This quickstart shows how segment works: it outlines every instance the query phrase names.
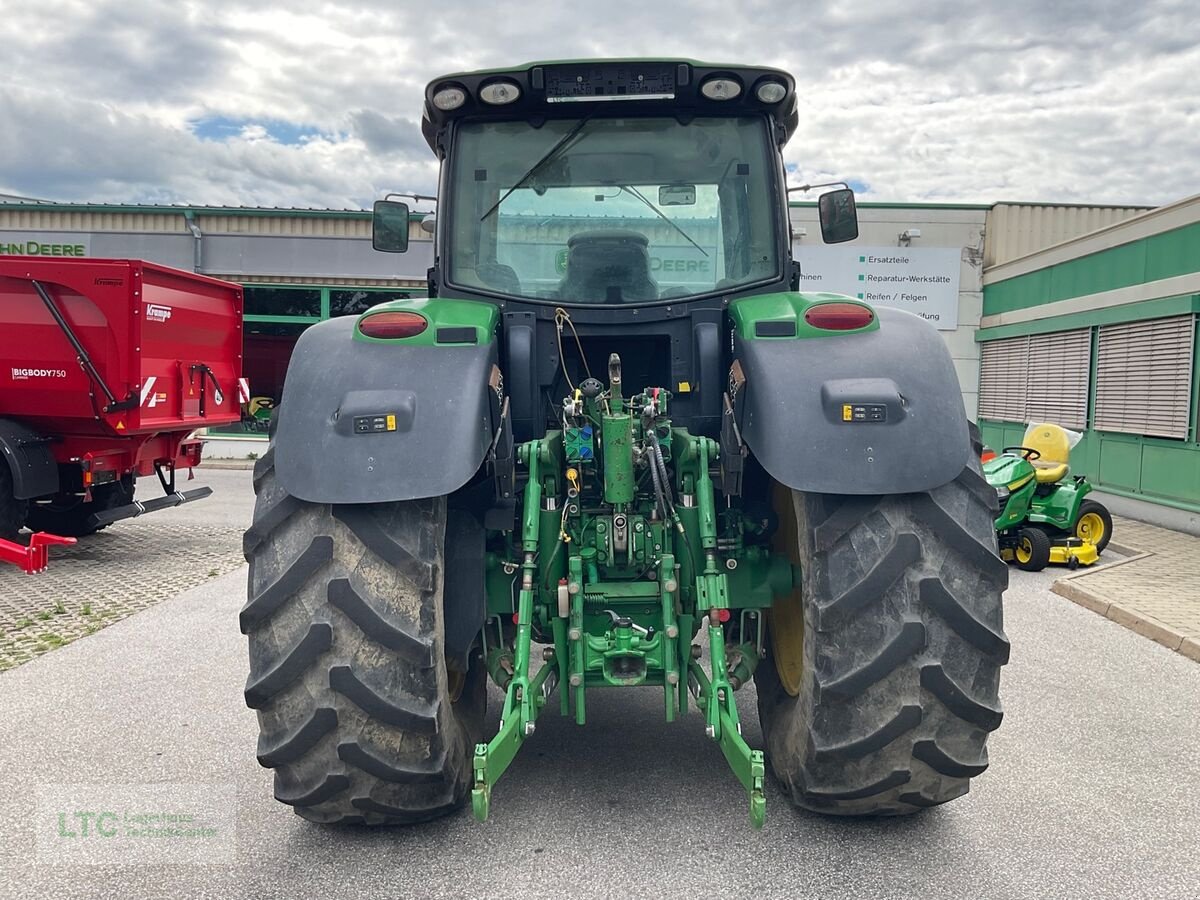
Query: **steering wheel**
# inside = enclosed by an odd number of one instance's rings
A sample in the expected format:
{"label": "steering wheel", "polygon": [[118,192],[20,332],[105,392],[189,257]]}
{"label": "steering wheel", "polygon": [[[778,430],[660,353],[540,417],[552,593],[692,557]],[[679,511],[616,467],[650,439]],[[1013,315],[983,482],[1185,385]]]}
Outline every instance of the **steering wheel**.
{"label": "steering wheel", "polygon": [[1002,449],[1002,454],[1007,454],[1011,451],[1018,451],[1026,460],[1031,462],[1041,457],[1041,452],[1033,448],[1021,446],[1007,446]]}

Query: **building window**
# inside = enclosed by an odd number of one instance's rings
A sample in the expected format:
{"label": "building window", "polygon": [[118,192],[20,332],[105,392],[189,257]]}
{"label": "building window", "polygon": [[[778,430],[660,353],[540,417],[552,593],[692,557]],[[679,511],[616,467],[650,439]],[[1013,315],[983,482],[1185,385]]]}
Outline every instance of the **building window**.
{"label": "building window", "polygon": [[1085,329],[1010,338],[987,342],[982,345],[979,414],[982,418],[1023,423],[1050,422],[1078,430],[1086,427],[1090,378],[1091,332]]}
{"label": "building window", "polygon": [[982,344],[979,403],[979,417],[999,421],[1024,422],[1027,382],[1027,368],[1029,349],[1029,336],[1022,336],[991,341]]}
{"label": "building window", "polygon": [[410,296],[408,292],[400,291],[353,289],[329,289],[329,313],[330,317],[349,315],[359,315],[374,305],[395,300],[406,299]]}
{"label": "building window", "polygon": [[1180,439],[1188,438],[1196,321],[1194,314],[1100,327],[1098,343],[1095,428],[1101,430]]}
{"label": "building window", "polygon": [[1025,418],[1026,422],[1046,422],[1081,431],[1086,427],[1091,363],[1091,328],[1070,331],[1035,335],[1030,337]]}
{"label": "building window", "polygon": [[294,317],[319,318],[321,314],[321,289],[253,286],[244,288],[246,316]]}

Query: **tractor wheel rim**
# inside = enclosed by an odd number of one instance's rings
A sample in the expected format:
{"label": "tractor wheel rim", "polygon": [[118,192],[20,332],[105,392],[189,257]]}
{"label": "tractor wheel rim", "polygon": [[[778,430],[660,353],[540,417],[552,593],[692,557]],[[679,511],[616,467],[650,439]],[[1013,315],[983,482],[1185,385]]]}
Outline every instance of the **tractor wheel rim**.
{"label": "tractor wheel rim", "polygon": [[1077,524],[1076,533],[1077,537],[1089,544],[1096,545],[1103,539],[1105,531],[1104,523],[1101,517],[1095,513],[1088,513],[1080,517]]}
{"label": "tractor wheel rim", "polygon": [[453,669],[447,668],[448,692],[451,702],[454,703],[459,700],[463,692],[466,682],[466,675]]}
{"label": "tractor wheel rim", "polygon": [[[768,635],[777,676],[786,693],[791,696],[798,696],[802,687],[804,671],[804,617],[801,589],[797,588],[787,595],[777,596],[768,612]],[[790,490],[777,483],[773,488],[773,503],[780,520],[780,526],[775,533],[774,550],[787,556],[793,565],[799,565],[798,542],[798,529]]]}
{"label": "tractor wheel rim", "polygon": [[1017,560],[1022,563],[1028,563],[1032,557],[1032,542],[1027,538],[1022,538],[1016,549],[1015,553]]}

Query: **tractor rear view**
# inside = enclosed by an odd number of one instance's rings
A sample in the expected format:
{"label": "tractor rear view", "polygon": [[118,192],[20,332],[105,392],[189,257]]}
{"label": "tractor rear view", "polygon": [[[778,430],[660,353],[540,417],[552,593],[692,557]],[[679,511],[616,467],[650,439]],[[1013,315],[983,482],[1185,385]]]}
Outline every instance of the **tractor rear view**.
{"label": "tractor rear view", "polygon": [[[251,644],[246,700],[260,715],[259,762],[275,770],[275,796],[315,822],[416,823],[471,803],[477,819],[487,819],[498,780],[531,740],[548,707],[584,726],[594,691],[642,686],[659,692],[664,719],[717,743],[744,792],[751,823],[764,822],[767,764],[796,806],[831,814],[905,814],[961,796],[987,765],[986,736],[1000,724],[999,669],[1009,659],[1000,603],[1008,572],[996,554],[996,493],[984,480],[950,356],[936,330],[916,316],[838,295],[801,292],[791,249],[782,148],[798,124],[794,80],[782,70],[673,61],[547,63],[439,78],[427,87],[422,130],[442,164],[429,297],[386,304],[309,328],[296,345],[268,452],[255,469],[256,512],[244,542],[251,575],[241,625]],[[840,188],[819,197],[823,237],[833,243],[858,236],[853,194]],[[375,207],[376,249],[407,249],[409,207],[388,199]],[[754,680],[767,754],[743,740],[736,694]],[[497,734],[482,732],[488,680],[505,693]]]}

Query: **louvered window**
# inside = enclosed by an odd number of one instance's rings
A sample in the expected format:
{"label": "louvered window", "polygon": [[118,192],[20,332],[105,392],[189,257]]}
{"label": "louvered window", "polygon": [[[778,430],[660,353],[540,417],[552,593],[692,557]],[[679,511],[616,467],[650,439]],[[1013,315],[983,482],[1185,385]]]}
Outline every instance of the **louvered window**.
{"label": "louvered window", "polygon": [[979,417],[988,419],[1017,422],[1025,422],[1025,410],[1029,337],[1023,336],[986,342],[981,345],[981,361],[979,407]]}
{"label": "louvered window", "polygon": [[1080,431],[1086,426],[1091,353],[1091,330],[1086,328],[1070,331],[1031,335],[1028,353],[1028,376],[1024,422],[1048,422]]}
{"label": "louvered window", "polygon": [[1196,319],[1194,314],[1100,327],[1099,331],[1096,403],[1094,427],[1101,430],[1183,439],[1188,436],[1188,427]]}

